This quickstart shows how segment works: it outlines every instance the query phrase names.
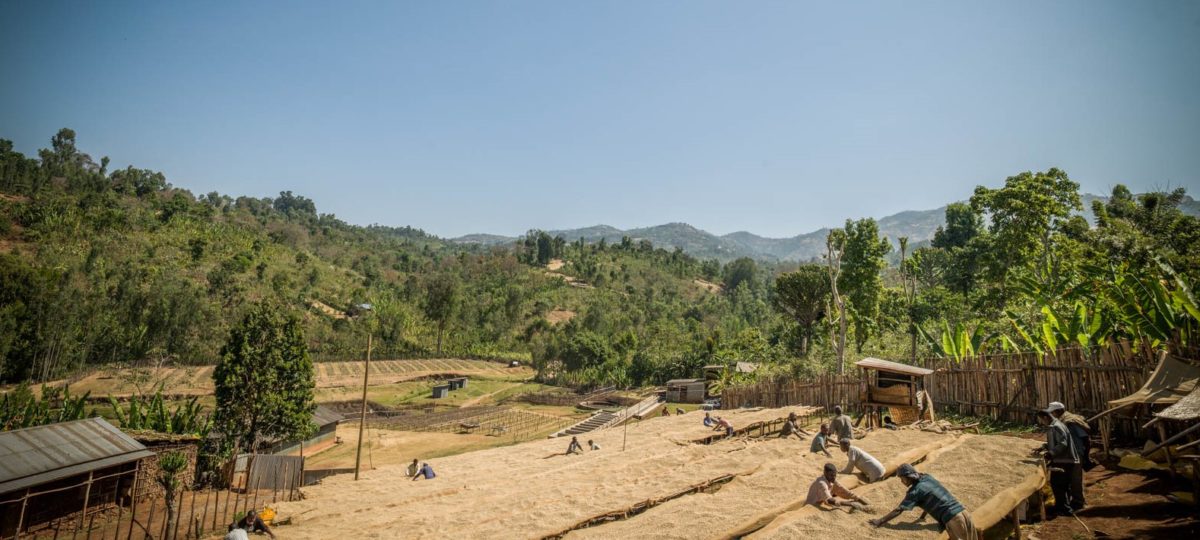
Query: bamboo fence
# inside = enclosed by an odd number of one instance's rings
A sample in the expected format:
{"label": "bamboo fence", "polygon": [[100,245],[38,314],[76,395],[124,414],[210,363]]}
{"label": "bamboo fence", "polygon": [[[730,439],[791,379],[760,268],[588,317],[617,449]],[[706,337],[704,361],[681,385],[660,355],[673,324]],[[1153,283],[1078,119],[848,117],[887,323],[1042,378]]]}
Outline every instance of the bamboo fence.
{"label": "bamboo fence", "polygon": [[[980,355],[957,361],[946,359],[926,359],[916,364],[936,371],[925,378],[924,385],[931,395],[937,411],[994,418],[1008,422],[1033,423],[1035,411],[1046,407],[1050,401],[1062,401],[1071,411],[1090,417],[1106,410],[1108,401],[1126,396],[1140,388],[1157,363],[1156,352],[1146,347],[1135,348],[1126,343],[1118,343],[1091,353],[1078,348],[1059,349],[1042,356],[1030,353]],[[862,374],[857,372],[843,375],[825,375],[806,380],[786,379],[762,381],[756,384],[726,389],[722,396],[722,407],[765,406],[813,405],[828,408],[839,405],[848,411],[858,411],[863,382]],[[1110,416],[1108,427],[1114,436],[1135,436],[1148,412],[1135,406]]]}

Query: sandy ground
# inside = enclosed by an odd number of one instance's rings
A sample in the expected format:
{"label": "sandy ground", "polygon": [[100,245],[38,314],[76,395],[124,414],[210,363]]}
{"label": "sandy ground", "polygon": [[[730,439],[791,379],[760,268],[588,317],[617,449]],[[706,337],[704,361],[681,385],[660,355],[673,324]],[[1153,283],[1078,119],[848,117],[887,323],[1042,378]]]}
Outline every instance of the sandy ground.
{"label": "sandy ground", "polygon": [[[931,453],[926,462],[918,465],[918,469],[935,477],[971,512],[975,512],[996,494],[1039,472],[1040,466],[1036,459],[1028,457],[1030,450],[1038,445],[1035,441],[1001,436],[965,436],[943,450]],[[784,539],[808,537],[889,539],[936,538],[940,532],[931,517],[918,524],[919,509],[903,514],[884,527],[874,528],[866,522],[874,516],[840,510],[822,510],[810,506],[784,514],[750,537],[756,539]],[[875,516],[888,512],[903,499],[906,489],[900,480],[893,477],[878,483],[860,486],[853,491],[870,502]]]}
{"label": "sandy ground", "polygon": [[[363,455],[364,468],[371,469],[391,464],[407,463],[414,459],[428,459],[506,445],[514,443],[510,438],[489,436],[481,434],[464,434],[400,431],[368,427],[365,431]],[[338,425],[337,436],[343,443],[308,458],[305,465],[307,469],[332,469],[354,467],[358,428],[357,422],[353,421]]]}
{"label": "sandy ground", "polygon": [[[432,481],[401,481],[404,460],[369,471],[357,484],[347,475],[335,476],[305,490],[306,500],[279,505],[280,516],[293,522],[279,530],[289,538],[327,538],[348,533],[367,538],[443,538],[449,530],[458,536],[476,538],[521,538],[540,537],[561,532],[590,517],[617,510],[650,499],[668,497],[689,487],[726,474],[750,475],[767,463],[795,455],[796,446],[731,440],[708,445],[692,444],[714,432],[703,426],[700,412],[681,416],[657,417],[629,426],[626,452],[620,450],[625,429],[604,430],[580,439],[594,438],[603,450],[564,457],[568,439],[550,439],[428,460],[439,476]],[[802,414],[808,409],[798,408],[734,411],[726,413],[736,427],[784,416],[791,410]]]}
{"label": "sandy ground", "polygon": [[576,316],[576,312],[568,310],[556,309],[547,313],[545,318],[551,325],[556,325],[568,322]]}
{"label": "sandy ground", "polygon": [[[207,395],[213,393],[212,366],[174,367],[125,369],[101,369],[70,384],[72,394],[82,394],[90,391],[93,396],[125,396],[142,393],[152,393],[161,384],[164,393],[174,395]],[[533,371],[526,367],[508,368],[504,363],[459,359],[426,359],[422,360],[390,360],[372,361],[370,385],[393,384],[403,381],[440,374],[474,375],[501,378],[522,379],[532,377]],[[344,386],[362,386],[362,362],[322,362],[315,365],[318,388],[334,388]],[[66,381],[54,381],[51,385],[61,384]]]}
{"label": "sandy ground", "polygon": [[[632,518],[572,532],[568,538],[721,538],[731,536],[758,520],[767,520],[793,506],[802,506],[811,482],[820,475],[825,463],[832,462],[841,469],[848,459],[840,449],[831,449],[832,457],[809,453],[809,441],[772,439],[753,443],[771,457],[758,470],[732,481],[713,493],[692,495],[666,502]],[[898,464],[894,460],[908,450],[924,446],[933,447],[951,443],[954,438],[915,430],[874,432],[859,442],[859,446],[894,469]],[[847,487],[857,485],[859,479],[844,474],[840,482]]]}
{"label": "sandy ground", "polygon": [[700,279],[693,279],[694,284],[712,293],[718,293],[722,292],[723,288],[721,285],[704,280]]}

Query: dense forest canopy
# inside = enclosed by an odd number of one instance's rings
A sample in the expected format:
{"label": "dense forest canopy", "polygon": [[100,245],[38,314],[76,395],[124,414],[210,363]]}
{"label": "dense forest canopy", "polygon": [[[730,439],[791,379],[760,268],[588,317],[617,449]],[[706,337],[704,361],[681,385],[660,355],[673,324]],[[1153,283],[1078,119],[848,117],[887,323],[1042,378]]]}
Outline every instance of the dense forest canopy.
{"label": "dense forest canopy", "polygon": [[314,360],[358,358],[371,331],[379,357],[472,356],[531,361],[545,379],[571,384],[639,385],[696,375],[700,366],[741,360],[764,363],[763,373],[818,373],[863,355],[903,358],[932,355],[956,358],[992,349],[1046,350],[1069,345],[1092,349],[1119,338],[1159,345],[1196,345],[1198,309],[1192,290],[1200,271],[1200,220],[1178,210],[1186,192],[1134,194],[1119,184],[1107,200],[1093,202],[1094,226],[1083,218],[1079,186],[1062,170],[1019,173],[995,188],[979,187],[968,202],[948,205],[944,222],[928,245],[910,246],[906,238],[884,239],[874,219],[852,220],[829,234],[826,257],[816,264],[704,260],[642,240],[588,242],[532,231],[516,243],[497,246],[452,244],[412,227],[354,226],[319,210],[313,200],[287,191],[274,198],[233,197],[213,192],[199,196],[171,185],[161,172],[130,167],[114,171],[77,148],[75,132],[63,128],[34,159],[14,151],[11,141],[0,140],[0,381],[51,380],[100,363],[215,363],[233,324],[266,299],[297,315]]}

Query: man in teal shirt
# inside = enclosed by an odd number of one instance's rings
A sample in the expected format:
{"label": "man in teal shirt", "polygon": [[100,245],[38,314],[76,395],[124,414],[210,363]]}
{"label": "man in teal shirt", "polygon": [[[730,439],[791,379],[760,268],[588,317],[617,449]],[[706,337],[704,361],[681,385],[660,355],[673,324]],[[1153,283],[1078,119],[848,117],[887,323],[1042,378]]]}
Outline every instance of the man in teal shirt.
{"label": "man in teal shirt", "polygon": [[922,521],[926,514],[931,514],[939,524],[939,530],[944,530],[951,540],[977,540],[979,535],[965,508],[931,475],[919,473],[909,464],[902,464],[896,472],[908,489],[905,497],[897,508],[883,517],[868,521],[872,526],[879,527],[898,516],[903,512],[919,506],[924,511],[917,521]]}
{"label": "man in teal shirt", "polygon": [[827,456],[832,457],[827,449],[828,437],[830,433],[830,429],[828,424],[822,424],[818,433],[813,440],[810,447],[810,451],[814,453],[823,453]]}

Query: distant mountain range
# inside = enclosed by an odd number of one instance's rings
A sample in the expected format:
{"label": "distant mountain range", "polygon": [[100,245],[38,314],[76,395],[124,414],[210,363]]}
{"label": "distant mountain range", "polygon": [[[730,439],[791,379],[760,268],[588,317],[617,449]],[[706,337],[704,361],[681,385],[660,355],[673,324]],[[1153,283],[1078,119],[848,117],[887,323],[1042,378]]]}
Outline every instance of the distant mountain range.
{"label": "distant mountain range", "polygon": [[[769,238],[742,231],[719,236],[684,223],[668,223],[663,225],[623,230],[605,224],[575,229],[547,231],[551,235],[574,241],[581,238],[590,243],[599,242],[602,238],[611,243],[620,242],[625,235],[636,241],[649,240],[657,247],[679,247],[692,256],[703,259],[715,258],[725,262],[741,257],[772,261],[810,261],[818,258],[824,251],[829,227],[787,238]],[[945,205],[936,209],[905,211],[877,219],[881,235],[886,236],[895,246],[899,237],[908,237],[910,246],[926,245],[932,238],[936,229],[944,224]],[[471,234],[449,240],[453,242],[496,245],[516,242],[519,238],[490,234]],[[1102,196],[1083,194],[1084,216],[1092,223],[1091,204],[1092,200],[1108,200]],[[1189,197],[1180,207],[1186,213],[1200,216],[1200,203]]]}

